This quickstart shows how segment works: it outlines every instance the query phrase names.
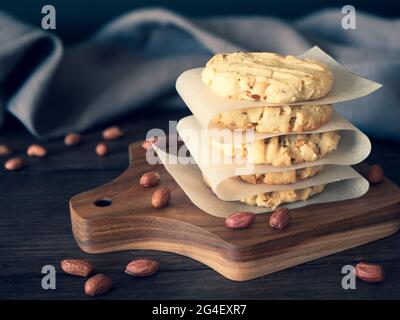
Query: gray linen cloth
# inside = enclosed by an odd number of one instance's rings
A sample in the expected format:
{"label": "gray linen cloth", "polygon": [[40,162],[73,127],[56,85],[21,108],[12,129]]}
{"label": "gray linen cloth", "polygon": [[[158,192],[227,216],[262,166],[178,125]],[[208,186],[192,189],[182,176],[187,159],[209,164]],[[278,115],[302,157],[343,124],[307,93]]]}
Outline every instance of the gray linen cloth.
{"label": "gray linen cloth", "polygon": [[254,51],[273,51],[285,54],[299,54],[317,44],[353,72],[385,85],[382,89],[364,98],[336,105],[337,110],[371,136],[400,141],[400,19],[388,20],[357,12],[356,30],[344,30],[341,25],[342,15],[339,8],[321,11],[291,23],[271,17],[222,17],[198,19],[188,19],[162,9],[148,9],[131,12],[112,21],[85,42],[65,48],[60,40],[54,34],[18,21],[0,11],[0,125],[4,120],[4,112],[9,112],[19,119],[32,134],[40,138],[58,137],[70,131],[80,132],[114,120],[140,107],[153,108],[157,105],[169,108],[186,107],[174,91],[175,80],[180,73],[187,69],[204,65],[213,53],[241,50]]}

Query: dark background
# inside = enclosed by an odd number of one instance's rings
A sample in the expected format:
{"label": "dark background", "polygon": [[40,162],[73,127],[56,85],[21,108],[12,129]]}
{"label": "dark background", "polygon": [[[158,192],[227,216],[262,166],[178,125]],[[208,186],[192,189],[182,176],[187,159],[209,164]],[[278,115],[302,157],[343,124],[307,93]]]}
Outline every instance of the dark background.
{"label": "dark background", "polygon": [[400,0],[367,0],[351,1],[325,0],[321,1],[311,0],[294,1],[242,0],[138,0],[101,0],[97,1],[91,0],[17,0],[1,0],[0,9],[8,12],[24,21],[40,26],[42,17],[41,10],[42,6],[50,4],[55,6],[57,14],[57,28],[54,32],[68,43],[78,41],[93,33],[97,28],[115,17],[134,9],[148,7],[164,7],[184,15],[199,17],[222,15],[269,15],[292,20],[325,8],[340,7],[350,4],[355,6],[357,10],[365,11],[375,15],[390,17],[398,17],[400,13]]}

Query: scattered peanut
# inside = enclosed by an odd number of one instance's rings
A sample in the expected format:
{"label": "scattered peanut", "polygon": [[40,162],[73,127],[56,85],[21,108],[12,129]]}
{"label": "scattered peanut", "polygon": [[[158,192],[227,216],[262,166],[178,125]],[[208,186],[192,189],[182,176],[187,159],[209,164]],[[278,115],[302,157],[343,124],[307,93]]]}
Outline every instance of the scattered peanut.
{"label": "scattered peanut", "polygon": [[290,220],[290,216],[289,209],[287,208],[281,208],[277,210],[270,216],[269,223],[272,228],[281,230],[285,228],[289,225]]}
{"label": "scattered peanut", "polygon": [[110,278],[103,274],[97,274],[86,281],[84,288],[85,293],[90,296],[95,296],[103,294],[107,292],[112,288],[113,284],[112,280]]}
{"label": "scattered peanut", "polygon": [[96,153],[98,156],[102,157],[108,154],[109,153],[109,149],[107,145],[104,143],[100,143],[98,144],[97,144],[95,149]]}
{"label": "scattered peanut", "polygon": [[61,261],[61,267],[63,271],[69,274],[74,275],[85,277],[89,275],[93,272],[94,268],[94,266],[89,262],[84,260],[76,259],[67,259]]}
{"label": "scattered peanut", "polygon": [[12,158],[5,162],[4,166],[6,170],[11,171],[21,170],[21,169],[25,168],[27,164],[25,159],[21,157],[14,157],[16,158]]}
{"label": "scattered peanut", "polygon": [[368,181],[372,184],[377,184],[381,182],[383,180],[384,174],[383,170],[381,166],[377,164],[374,165],[369,168],[369,170],[367,176]]}
{"label": "scattered peanut", "polygon": [[79,145],[82,141],[83,139],[81,135],[76,133],[70,133],[66,135],[64,139],[64,142],[66,146],[74,146]]}
{"label": "scattered peanut", "polygon": [[372,283],[383,282],[385,278],[384,270],[382,266],[377,264],[371,264],[364,262],[359,262],[355,267],[355,276],[361,280]]}
{"label": "scattered peanut", "polygon": [[251,212],[236,212],[229,216],[225,219],[225,226],[232,229],[243,229],[248,228],[254,223],[255,219],[255,214]]}
{"label": "scattered peanut", "polygon": [[154,191],[151,201],[152,205],[152,206],[156,208],[161,208],[166,206],[169,202],[171,197],[171,193],[168,187],[161,187]]}
{"label": "scattered peanut", "polygon": [[124,132],[118,127],[117,126],[113,126],[108,128],[103,131],[102,135],[105,140],[115,140],[120,138],[124,136]]}
{"label": "scattered peanut", "polygon": [[47,149],[44,147],[38,144],[33,144],[29,146],[27,150],[27,155],[31,157],[45,157],[47,154]]}
{"label": "scattered peanut", "polygon": [[152,187],[158,184],[160,180],[160,176],[157,172],[151,171],[144,173],[140,179],[140,185],[144,187]]}
{"label": "scattered peanut", "polygon": [[157,271],[159,267],[159,263],[156,261],[149,259],[138,259],[130,262],[126,267],[126,268],[125,272],[130,275],[136,277],[144,277],[152,275]]}
{"label": "scattered peanut", "polygon": [[0,144],[0,156],[6,156],[11,154],[12,152],[12,150],[8,145],[4,144]]}
{"label": "scattered peanut", "polygon": [[155,137],[152,137],[148,139],[143,142],[142,147],[143,149],[148,150],[152,147],[152,143],[154,143],[158,141],[158,137],[157,136],[153,136]]}

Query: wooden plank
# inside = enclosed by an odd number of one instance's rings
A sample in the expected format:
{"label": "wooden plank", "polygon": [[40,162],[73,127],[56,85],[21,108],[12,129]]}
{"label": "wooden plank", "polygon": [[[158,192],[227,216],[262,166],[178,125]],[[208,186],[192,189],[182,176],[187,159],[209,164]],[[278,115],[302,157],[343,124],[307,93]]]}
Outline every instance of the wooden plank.
{"label": "wooden plank", "polygon": [[[372,186],[369,192],[361,198],[328,204],[320,204],[292,210],[292,221],[290,227],[283,232],[270,229],[267,224],[268,214],[259,214],[253,226],[249,229],[239,231],[227,229],[224,225],[223,220],[207,214],[194,206],[162,165],[149,166],[145,158],[145,153],[140,143],[130,145],[132,164],[121,176],[111,182],[73,197],[70,202],[71,218],[74,235],[80,247],[89,253],[97,253],[133,249],[153,249],[178,253],[191,257],[204,263],[232,280],[245,280],[263,275],[387,236],[397,231],[400,226],[400,189],[386,178],[378,185]],[[153,190],[149,188],[141,188],[138,182],[143,172],[154,170],[160,173],[163,185],[168,185],[172,191],[172,200],[168,207],[158,211],[150,206],[150,200]],[[104,207],[99,207],[94,204],[99,199],[110,199],[111,205]]]}
{"label": "wooden plank", "polygon": [[[91,133],[94,138],[77,149],[68,149],[64,152],[50,154],[47,159],[35,159],[27,170],[10,173],[0,167],[0,299],[87,299],[82,290],[84,280],[66,275],[58,267],[60,260],[67,258],[84,258],[93,262],[98,270],[111,276],[117,286],[112,292],[97,299],[253,299],[397,299],[400,291],[400,233],[374,242],[319,259],[263,277],[243,282],[229,281],[203,264],[183,256],[165,252],[145,250],[135,250],[102,254],[88,254],[80,250],[72,237],[68,205],[68,199],[78,193],[106,183],[121,174],[128,165],[127,142],[143,139],[147,129],[155,127],[167,129],[169,119],[179,119],[184,113],[165,114],[160,112],[157,118],[135,114],[119,123],[133,134],[115,143],[122,146],[119,152],[100,160],[93,153],[94,143],[102,138],[99,131]],[[361,260],[379,263],[384,266],[387,279],[383,284],[374,285],[358,281],[356,290],[343,290],[340,285],[342,277],[340,271],[344,264],[355,264]],[[372,139],[373,149],[367,162],[382,164],[386,176],[400,185],[400,146],[390,141]],[[132,279],[124,274],[123,269],[130,259],[148,257],[160,261],[160,272],[153,277],[146,279]],[[18,149],[16,153],[24,155],[25,149],[30,143],[37,142],[27,131],[20,126],[16,128],[0,128],[0,143],[7,143]],[[57,290],[47,292],[40,287],[41,267],[45,264],[51,264],[57,267]],[[64,148],[61,140],[39,142],[55,148]]]}
{"label": "wooden plank", "polygon": [[[143,299],[147,300],[164,299],[170,300],[174,299],[238,299],[242,300],[251,299],[307,299],[311,298],[326,299],[398,299],[398,292],[400,292],[400,262],[385,262],[385,270],[388,280],[379,284],[371,284],[357,281],[355,290],[344,290],[341,286],[342,277],[341,266],[333,264],[311,264],[301,265],[263,277],[243,282],[237,282],[228,280],[212,270],[171,271],[167,270],[161,270],[152,277],[139,279],[130,277],[123,273],[119,264],[112,260],[97,264],[99,269],[111,277],[115,284],[115,288],[107,295],[96,297],[96,299]],[[57,267],[57,290],[43,290],[40,286],[41,277],[40,273],[28,273],[0,279],[1,283],[0,298],[37,299],[94,299],[84,294],[83,289],[85,279],[66,275]]]}

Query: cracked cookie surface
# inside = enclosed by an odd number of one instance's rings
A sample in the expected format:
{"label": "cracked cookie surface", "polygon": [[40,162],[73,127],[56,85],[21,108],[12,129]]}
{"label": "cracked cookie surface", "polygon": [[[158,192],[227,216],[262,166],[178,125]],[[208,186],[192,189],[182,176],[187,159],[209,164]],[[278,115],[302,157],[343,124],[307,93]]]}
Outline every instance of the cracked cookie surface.
{"label": "cracked cookie surface", "polygon": [[283,167],[306,162],[312,162],[322,158],[328,154],[336,150],[338,144],[341,136],[335,131],[319,133],[282,135],[255,141],[254,143],[240,144],[242,145],[224,144],[212,139],[210,141],[211,147],[222,151],[225,155],[233,157],[239,157],[247,159],[249,163],[256,164],[269,164],[276,167]]}
{"label": "cracked cookie surface", "polygon": [[271,103],[281,103],[286,104],[301,101],[315,100],[324,96],[331,90],[334,77],[326,65],[314,60],[306,59],[301,59],[291,55],[283,56],[275,53],[265,52],[236,52],[228,54],[216,54],[207,62],[206,66],[202,72],[202,81],[207,85],[217,94],[225,98],[237,100],[248,100],[263,101]]}
{"label": "cracked cookie surface", "polygon": [[254,196],[242,198],[241,202],[245,203],[249,205],[257,206],[266,207],[270,208],[274,210],[280,205],[286,203],[291,203],[297,201],[304,201],[308,199],[312,196],[321,192],[324,190],[324,185],[319,185],[296,190],[291,189],[287,190],[278,191],[263,193]]}
{"label": "cracked cookie surface", "polygon": [[237,130],[245,130],[253,128],[256,132],[263,133],[289,133],[293,132],[298,133],[315,130],[319,128],[330,120],[333,112],[332,105],[306,105],[304,106],[276,106],[258,107],[234,110],[226,111],[215,116],[212,121],[222,127]]}
{"label": "cracked cookie surface", "polygon": [[259,184],[263,183],[272,185],[281,184],[290,184],[298,182],[298,181],[306,179],[315,175],[322,171],[323,166],[314,166],[312,167],[308,167],[294,170],[290,170],[281,172],[269,172],[264,174],[260,174],[246,175],[239,176],[240,179],[248,183],[253,184]]}

